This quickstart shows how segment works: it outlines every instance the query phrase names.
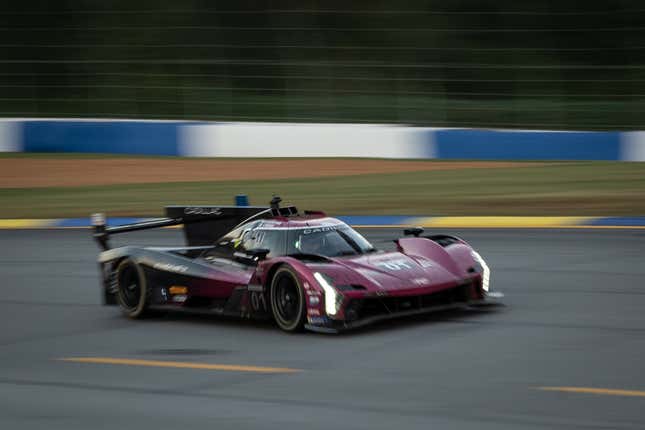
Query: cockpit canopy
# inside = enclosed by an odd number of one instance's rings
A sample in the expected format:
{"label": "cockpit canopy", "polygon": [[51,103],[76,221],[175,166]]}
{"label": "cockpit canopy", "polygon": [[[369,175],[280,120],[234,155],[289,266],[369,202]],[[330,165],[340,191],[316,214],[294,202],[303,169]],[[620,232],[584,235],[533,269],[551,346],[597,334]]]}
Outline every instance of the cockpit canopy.
{"label": "cockpit canopy", "polygon": [[241,252],[262,248],[270,250],[268,257],[299,254],[318,255],[329,257],[356,255],[372,252],[376,249],[362,236],[346,224],[333,218],[315,219],[315,222],[295,221],[256,220],[243,225],[235,229],[218,240],[215,247],[215,251]]}
{"label": "cockpit canopy", "polygon": [[373,251],[374,247],[360,234],[344,223],[340,223],[335,225],[306,228],[296,228],[288,231],[287,254],[298,254],[296,253],[322,255],[330,257],[361,254]]}

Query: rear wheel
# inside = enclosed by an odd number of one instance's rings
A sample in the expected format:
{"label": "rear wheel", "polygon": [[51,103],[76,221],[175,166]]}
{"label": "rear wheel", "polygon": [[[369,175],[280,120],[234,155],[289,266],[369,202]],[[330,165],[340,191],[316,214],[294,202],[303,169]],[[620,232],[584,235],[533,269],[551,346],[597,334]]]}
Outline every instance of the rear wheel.
{"label": "rear wheel", "polygon": [[137,318],[144,315],[148,304],[148,291],[144,274],[140,266],[130,259],[125,259],[117,266],[117,300],[123,311],[129,318]]}
{"label": "rear wheel", "polygon": [[305,299],[303,289],[297,275],[293,269],[287,266],[283,266],[277,270],[272,279],[270,293],[272,313],[276,322],[281,329],[288,332],[294,332],[302,330],[304,326],[306,315],[306,310]]}

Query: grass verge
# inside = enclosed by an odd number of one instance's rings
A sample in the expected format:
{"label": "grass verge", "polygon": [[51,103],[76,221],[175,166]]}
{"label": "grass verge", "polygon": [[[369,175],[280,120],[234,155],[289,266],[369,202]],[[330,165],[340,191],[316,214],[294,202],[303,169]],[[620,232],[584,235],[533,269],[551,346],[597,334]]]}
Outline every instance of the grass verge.
{"label": "grass verge", "polygon": [[480,215],[573,215],[624,216],[645,214],[645,163],[595,162],[577,162],[531,167],[483,169],[469,169],[318,178],[251,181],[168,183],[104,186],[12,189],[0,189],[0,218],[39,218],[87,216],[90,212],[103,211],[111,215],[157,216],[162,214],[162,206],[170,204],[232,204],[233,196],[240,193],[248,194],[252,204],[264,205],[274,193],[302,208],[325,210],[331,214]]}

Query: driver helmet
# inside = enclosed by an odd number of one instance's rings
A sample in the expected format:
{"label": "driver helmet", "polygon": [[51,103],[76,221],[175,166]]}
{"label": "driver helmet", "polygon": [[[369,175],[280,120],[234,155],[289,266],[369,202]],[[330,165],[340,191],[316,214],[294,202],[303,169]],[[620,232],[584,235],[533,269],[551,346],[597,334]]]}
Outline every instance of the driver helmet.
{"label": "driver helmet", "polygon": [[303,253],[308,254],[321,254],[325,248],[326,244],[326,236],[317,234],[312,234],[308,235],[301,235],[298,242],[299,246],[299,250]]}

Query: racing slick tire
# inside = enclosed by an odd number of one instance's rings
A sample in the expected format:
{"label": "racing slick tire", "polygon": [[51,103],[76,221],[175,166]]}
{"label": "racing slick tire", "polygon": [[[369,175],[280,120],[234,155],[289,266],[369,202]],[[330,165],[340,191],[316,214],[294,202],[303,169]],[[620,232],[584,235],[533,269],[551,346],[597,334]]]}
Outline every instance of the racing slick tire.
{"label": "racing slick tire", "polygon": [[144,273],[140,266],[130,259],[125,258],[118,266],[116,271],[117,287],[117,301],[125,315],[131,318],[139,318],[145,315],[148,305],[148,289]]}
{"label": "racing slick tire", "polygon": [[271,281],[270,294],[270,302],[273,316],[277,324],[283,331],[290,332],[295,332],[302,331],[306,318],[306,307],[304,291],[300,281],[295,271],[290,266],[281,266],[275,273]]}

